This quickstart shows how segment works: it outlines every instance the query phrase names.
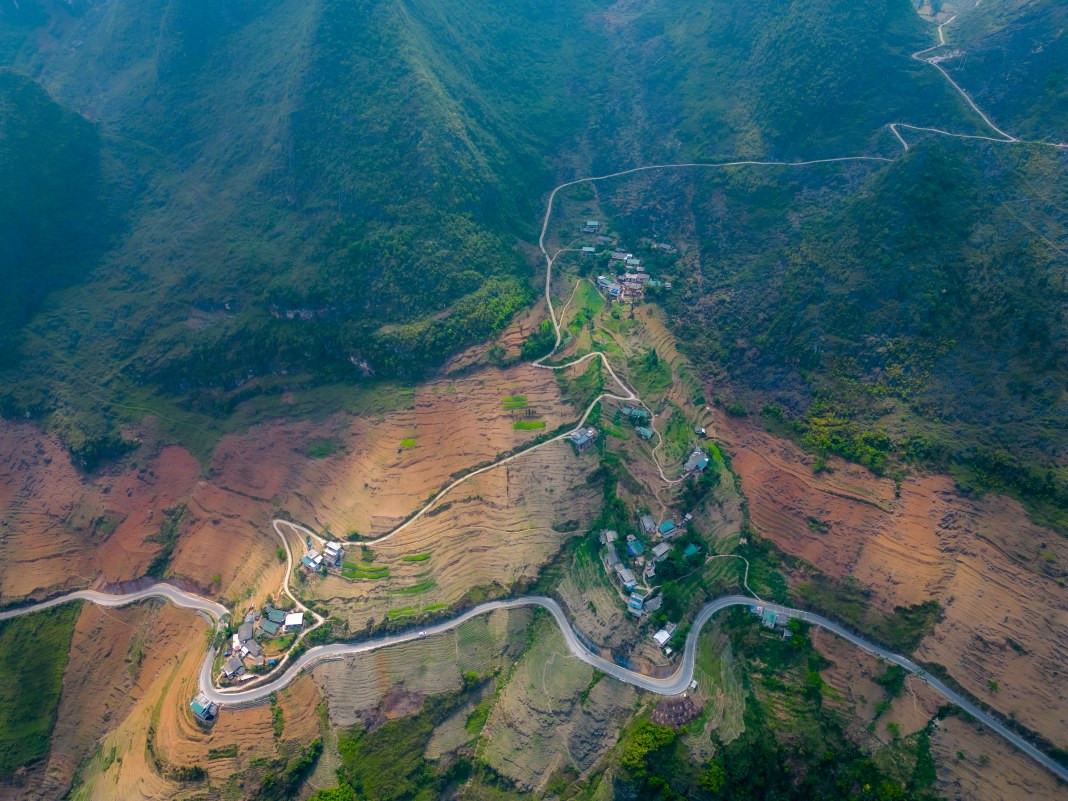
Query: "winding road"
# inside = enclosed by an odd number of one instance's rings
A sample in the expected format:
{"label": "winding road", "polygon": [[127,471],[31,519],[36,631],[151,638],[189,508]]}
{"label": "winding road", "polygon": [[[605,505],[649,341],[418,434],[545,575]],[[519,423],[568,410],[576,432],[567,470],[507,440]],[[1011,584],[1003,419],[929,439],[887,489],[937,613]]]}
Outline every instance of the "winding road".
{"label": "winding road", "polygon": [[[312,647],[290,662],[288,653],[274,670],[248,684],[225,688],[215,687],[213,673],[216,650],[209,648],[200,670],[200,690],[214,702],[236,708],[263,703],[271,694],[289,685],[301,672],[316,665],[448,632],[474,618],[497,610],[540,607],[553,616],[573,657],[618,680],[660,695],[676,695],[685,691],[693,680],[698,639],[704,625],[722,609],[753,604],[753,598],[729,594],[705,605],[698,613],[687,638],[678,667],[670,676],[658,678],[634,672],[591,651],[572,627],[559,603],[548,597],[526,596],[483,603],[451,619],[424,628],[354,643],[335,643]],[[646,405],[617,374],[604,353],[595,351],[558,366],[545,363],[559,349],[562,339],[561,322],[551,302],[551,280],[556,259],[566,248],[550,255],[544,244],[558,192],[579,184],[603,181],[646,171],[688,169],[718,169],[751,166],[791,169],[816,165],[855,162],[892,162],[892,158],[858,155],[800,161],[740,160],[716,163],[678,163],[647,165],[561,183],[549,193],[538,242],[546,266],[545,297],[555,333],[555,345],[548,355],[532,363],[540,369],[562,370],[598,357],[622,394],[603,392],[587,407],[576,428],[582,428],[597,403],[606,398]],[[1067,769],[911,660],[880,647],[827,618],[806,611],[765,603],[767,608],[826,629],[862,649],[919,677],[932,689],[982,723],[1064,781],[1068,781]],[[46,601],[0,612],[0,622],[79,600],[113,608],[156,597],[198,612],[219,624],[230,612],[220,604],[163,582],[152,586],[125,594],[111,594],[84,589]],[[946,43],[943,30],[955,17],[938,26],[939,44],[910,55],[936,68],[998,137],[962,134],[905,123],[887,124],[906,152],[910,146],[899,129],[929,132],[952,137],[984,140],[1008,144],[1040,144],[1064,149],[1068,145],[1045,142],[1025,142],[998,128],[936,60],[924,56]],[[448,485],[410,518],[386,534],[366,542],[370,544],[386,541],[422,517],[455,487],[478,475],[571,435],[567,432],[469,473]],[[292,521],[277,519],[271,525],[284,544],[287,560],[283,590],[297,607],[314,618],[315,623],[304,630],[297,641],[324,623],[324,618],[303,604],[289,589],[294,560],[290,543],[281,527],[288,526],[296,536],[310,536],[322,542],[320,535]],[[653,458],[662,480],[670,485],[683,479],[667,477],[653,449]]]}
{"label": "winding road", "polygon": [[[273,693],[285,688],[302,672],[317,665],[445,633],[476,617],[498,610],[539,607],[549,612],[560,629],[569,650],[574,657],[617,680],[656,694],[671,696],[685,692],[693,681],[698,641],[701,631],[713,616],[726,608],[754,605],[754,599],[739,595],[727,595],[710,602],[700,610],[686,640],[679,666],[670,676],[658,678],[634,672],[589,650],[572,627],[559,603],[552,598],[541,596],[526,596],[483,603],[451,619],[429,626],[422,630],[389,635],[357,643],[335,643],[313,647],[305,652],[274,680],[248,688],[216,688],[211,674],[216,651],[209,649],[200,671],[200,690],[213,702],[232,707],[252,706],[263,703]],[[877,645],[823,616],[766,602],[765,607],[785,616],[796,617],[827,630],[883,660],[898,665],[917,676],[936,692],[988,727],[1064,781],[1068,781],[1067,769],[914,662]],[[92,591],[79,591],[38,604],[0,613],[0,621],[77,600],[83,600],[111,607],[122,606],[157,596],[217,619],[228,613],[224,606],[162,583],[132,593],[113,595]]]}

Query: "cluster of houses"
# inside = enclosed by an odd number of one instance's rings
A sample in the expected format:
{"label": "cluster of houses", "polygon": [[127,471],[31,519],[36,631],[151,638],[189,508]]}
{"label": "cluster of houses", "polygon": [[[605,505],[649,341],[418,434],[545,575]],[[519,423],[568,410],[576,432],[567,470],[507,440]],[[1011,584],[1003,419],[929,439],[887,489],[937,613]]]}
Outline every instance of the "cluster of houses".
{"label": "cluster of houses", "polygon": [[[623,302],[639,302],[644,296],[646,287],[658,287],[671,288],[671,283],[651,278],[642,262],[634,253],[620,249],[612,249],[609,262],[614,269],[613,275],[599,275],[597,279],[597,287],[612,300]],[[594,236],[596,244],[607,245],[614,245],[615,239],[602,233],[601,221],[587,220],[581,230],[584,236]],[[599,252],[596,245],[585,245],[580,249],[584,259],[597,256]],[[673,246],[662,243],[653,243],[652,248],[669,253],[677,252]]]}
{"label": "cluster of houses", "polygon": [[760,618],[763,626],[769,629],[774,629],[777,627],[785,627],[793,615],[784,611],[778,611],[766,606],[753,604],[749,607],[750,613]]}
{"label": "cluster of houses", "polygon": [[651,427],[651,414],[646,410],[641,408],[628,405],[624,405],[620,411],[621,418],[628,422],[633,426],[638,437],[644,440],[651,440],[655,433]]}
{"label": "cluster of houses", "polygon": [[343,565],[344,550],[341,543],[334,541],[327,542],[322,552],[315,550],[311,543],[311,538],[307,537],[306,542],[307,550],[301,561],[302,569],[311,574],[318,573],[325,567],[339,568]]}
{"label": "cluster of houses", "polygon": [[299,631],[304,626],[303,612],[288,612],[267,603],[261,615],[251,611],[233,634],[222,670],[223,676],[229,679],[236,679],[246,673],[247,669],[272,664],[274,660],[267,660],[259,638],[269,639],[284,633]]}

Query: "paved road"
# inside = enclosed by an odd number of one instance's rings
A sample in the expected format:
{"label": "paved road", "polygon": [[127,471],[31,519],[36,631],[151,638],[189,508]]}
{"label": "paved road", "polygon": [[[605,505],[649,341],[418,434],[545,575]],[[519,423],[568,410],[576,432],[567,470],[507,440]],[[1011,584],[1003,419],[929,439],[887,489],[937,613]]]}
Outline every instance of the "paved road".
{"label": "paved road", "polygon": [[[214,702],[231,706],[255,705],[262,702],[272,693],[287,686],[303,671],[317,664],[416,640],[446,632],[473,618],[497,610],[536,606],[546,609],[555,619],[573,656],[619,681],[662,695],[676,695],[686,691],[693,679],[698,638],[705,624],[717,613],[729,607],[753,605],[753,598],[731,594],[711,602],[701,609],[688,636],[681,661],[675,673],[668,677],[656,678],[634,672],[591,652],[578,637],[559,604],[549,597],[527,596],[481,604],[455,618],[425,628],[357,643],[336,643],[312,648],[302,655],[277,680],[249,689],[221,689],[213,687],[210,674],[214,653],[207,654],[201,673],[201,688]],[[1068,782],[1068,770],[912,661],[866,640],[831,620],[812,613],[772,604],[764,605],[785,615],[797,616],[810,623],[826,629],[870,653],[917,675],[935,691],[974,717],[1063,780]]]}
{"label": "paved road", "polygon": [[0,621],[6,620],[51,608],[73,601],[82,600],[109,607],[120,607],[152,597],[159,597],[170,601],[179,607],[193,609],[206,614],[217,621],[230,612],[227,608],[215,602],[187,592],[165,583],[160,583],[147,588],[124,594],[112,594],[91,590],[80,590],[39,603],[0,612]]}

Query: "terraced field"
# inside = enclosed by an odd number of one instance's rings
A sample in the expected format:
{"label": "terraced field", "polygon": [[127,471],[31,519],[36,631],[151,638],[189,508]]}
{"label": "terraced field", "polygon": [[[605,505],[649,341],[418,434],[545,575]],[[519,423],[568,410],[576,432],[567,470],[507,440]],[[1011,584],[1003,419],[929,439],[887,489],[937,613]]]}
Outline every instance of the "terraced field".
{"label": "terraced field", "polygon": [[[504,370],[487,368],[455,377],[447,376],[420,385],[399,401],[397,410],[374,416],[338,415],[317,423],[277,421],[223,439],[212,461],[214,483],[242,494],[274,501],[296,519],[320,529],[327,527],[341,536],[354,531],[366,537],[379,535],[397,526],[456,473],[488,461],[540,434],[542,430],[514,426],[536,420],[551,429],[578,416],[562,398],[552,375],[524,364]],[[306,442],[325,439],[342,445],[328,457],[312,460],[303,458]],[[524,408],[512,408],[502,400],[519,395],[527,399]]]}
{"label": "terraced field", "polygon": [[[597,465],[593,456],[576,457],[569,443],[557,442],[478,476],[454,489],[435,509],[388,540],[373,546],[374,564],[389,567],[389,579],[359,579],[351,581],[336,576],[314,581],[308,588],[309,597],[327,600],[334,612],[347,618],[351,630],[360,630],[371,619],[408,617],[452,605],[475,588],[511,588],[516,581],[533,580],[541,567],[573,532],[585,530],[599,503],[599,486],[585,482],[587,476]],[[414,561],[404,557],[431,555]]]}
{"label": "terraced field", "polygon": [[557,629],[548,621],[540,621],[535,627],[531,646],[516,665],[487,720],[483,733],[481,753],[491,766],[524,789],[542,789],[557,770],[570,769],[583,776],[615,744],[621,720],[625,720],[635,703],[637,692],[629,686],[607,680],[595,682],[595,670],[571,656]]}

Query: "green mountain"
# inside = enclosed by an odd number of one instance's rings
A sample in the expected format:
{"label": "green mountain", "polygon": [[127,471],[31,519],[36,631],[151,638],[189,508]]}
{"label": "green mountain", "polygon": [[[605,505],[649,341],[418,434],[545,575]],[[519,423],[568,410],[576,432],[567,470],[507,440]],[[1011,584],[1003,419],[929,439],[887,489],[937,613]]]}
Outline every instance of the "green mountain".
{"label": "green mountain", "polygon": [[[77,452],[116,449],[119,424],[152,411],[162,419],[170,437],[204,450],[258,395],[426,373],[459,349],[493,335],[536,296],[538,264],[523,247],[535,238],[546,192],[563,178],[656,162],[758,157],[789,160],[864,153],[896,155],[901,148],[885,125],[906,120],[975,134],[982,126],[937,72],[908,56],[931,41],[932,29],[902,0],[860,5],[828,0],[763,3],[560,0],[541,2],[335,0],[160,0],[99,3],[1,3],[0,64],[33,78],[59,102],[95,123],[109,207],[123,209],[123,235],[77,274],[81,286],[48,285],[48,306],[12,330],[26,358],[3,377],[3,409],[48,420]],[[778,219],[797,198],[762,183],[741,218]],[[848,198],[858,186],[837,183],[834,198]]]}
{"label": "green mountain", "polygon": [[11,357],[15,331],[29,320],[49,293],[74,281],[92,260],[93,252],[102,246],[103,212],[99,137],[93,126],[78,115],[57,105],[37,84],[23,76],[0,69],[0,366]]}

